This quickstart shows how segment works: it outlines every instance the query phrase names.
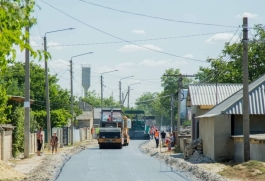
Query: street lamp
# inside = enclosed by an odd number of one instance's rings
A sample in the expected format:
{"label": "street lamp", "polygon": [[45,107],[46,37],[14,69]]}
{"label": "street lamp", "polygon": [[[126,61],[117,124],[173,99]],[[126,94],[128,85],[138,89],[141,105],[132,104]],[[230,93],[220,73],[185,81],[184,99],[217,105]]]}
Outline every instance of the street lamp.
{"label": "street lamp", "polygon": [[128,87],[128,101],[127,105],[128,103],[127,107],[129,110],[129,102],[130,90],[131,90],[130,87],[131,85],[140,84],[142,82],[138,82],[136,83],[130,84]]}
{"label": "street lamp", "polygon": [[72,60],[73,58],[89,54],[91,54],[94,52],[87,52],[89,53],[85,53],[77,55],[71,57],[70,64],[70,72],[71,88],[71,107],[70,105],[71,109],[70,107],[71,111],[71,117],[72,115],[71,122],[71,145],[73,145],[73,126],[74,128],[73,123],[74,112],[73,107],[73,75]]}
{"label": "street lamp", "polygon": [[[49,152],[51,148],[50,144],[51,134],[51,130],[50,113],[50,108],[49,91],[49,85],[48,72],[47,57],[48,56],[44,55],[45,67],[45,72],[46,88],[46,106],[47,122],[47,127],[48,143],[48,150]],[[47,34],[63,31],[72,30],[75,28],[70,28],[66,29],[62,29],[53,31],[46,32],[44,35],[44,48],[45,54],[47,51],[47,41],[46,36]]]}
{"label": "street lamp", "polygon": [[101,121],[104,120],[102,118],[103,114],[102,109],[103,111],[103,76],[102,75],[105,74],[118,71],[119,70],[112,70],[114,71],[109,71],[101,73]]}
{"label": "street lamp", "polygon": [[121,78],[119,82],[119,100],[121,107],[123,105],[122,101],[121,92],[121,80],[133,77],[135,76],[129,76],[127,77]]}

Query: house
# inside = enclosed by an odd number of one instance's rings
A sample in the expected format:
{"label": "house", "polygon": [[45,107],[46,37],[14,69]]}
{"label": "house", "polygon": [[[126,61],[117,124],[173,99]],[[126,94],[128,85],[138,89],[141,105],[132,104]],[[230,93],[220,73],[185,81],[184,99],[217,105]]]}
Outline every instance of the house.
{"label": "house", "polygon": [[187,102],[187,107],[191,107],[192,126],[191,130],[192,134],[192,140],[197,139],[199,136],[199,123],[197,118],[196,120],[196,117],[204,114],[212,108],[217,104],[221,102],[242,88],[244,86],[241,84],[190,84],[188,88],[188,95],[186,100]]}
{"label": "house", "polygon": [[99,126],[100,125],[101,113],[101,108],[94,108],[94,124],[95,126]]}
{"label": "house", "polygon": [[89,127],[91,128],[92,127],[94,123],[93,124],[94,119],[93,121],[94,117],[93,114],[94,110],[93,106],[91,106],[88,104],[82,101],[79,101],[79,107],[83,112],[82,114],[76,117],[76,119],[78,122],[77,126],[78,128]]}
{"label": "house", "polygon": [[[243,160],[243,113],[242,107],[243,93],[243,89],[241,89],[217,105],[209,111],[201,116],[197,116],[200,125],[199,130],[199,136],[203,142],[203,151],[204,155],[213,159],[213,160],[217,160],[222,157],[233,157],[236,162],[242,162]],[[249,85],[249,97],[250,131],[250,159],[254,159],[262,161],[265,161],[265,157],[264,153],[265,149],[265,83],[265,74]]]}

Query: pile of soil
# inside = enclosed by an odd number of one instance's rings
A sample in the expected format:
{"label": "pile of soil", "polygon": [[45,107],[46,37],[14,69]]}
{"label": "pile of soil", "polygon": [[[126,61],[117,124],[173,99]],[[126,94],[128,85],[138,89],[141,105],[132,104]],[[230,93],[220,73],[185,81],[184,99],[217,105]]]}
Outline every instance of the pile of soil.
{"label": "pile of soil", "polygon": [[170,156],[170,155],[166,153],[167,154],[160,153],[160,150],[153,145],[155,145],[153,140],[149,141],[148,141],[144,144],[140,146],[140,150],[144,153],[151,156],[156,158],[170,166],[180,171],[193,175],[193,179],[191,180],[197,180],[206,181],[204,180],[211,181],[227,181],[227,179],[223,177],[222,176],[199,167],[197,164],[193,164],[184,160],[185,159],[179,158],[174,158]]}
{"label": "pile of soil", "polygon": [[0,161],[0,180],[20,180],[26,177],[22,174],[15,170],[7,163],[1,160]]}

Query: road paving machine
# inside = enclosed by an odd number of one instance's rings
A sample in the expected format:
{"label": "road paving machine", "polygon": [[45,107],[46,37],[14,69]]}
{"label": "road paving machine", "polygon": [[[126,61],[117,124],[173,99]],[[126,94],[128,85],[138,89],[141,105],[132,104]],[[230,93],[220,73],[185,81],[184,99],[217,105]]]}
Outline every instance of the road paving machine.
{"label": "road paving machine", "polygon": [[122,112],[121,108],[104,108],[102,109],[100,125],[98,142],[100,150],[101,149],[107,147],[112,148],[116,147],[121,149],[123,145],[124,146],[125,146],[129,145],[130,139],[128,134],[127,133],[127,121],[126,117],[122,117]]}

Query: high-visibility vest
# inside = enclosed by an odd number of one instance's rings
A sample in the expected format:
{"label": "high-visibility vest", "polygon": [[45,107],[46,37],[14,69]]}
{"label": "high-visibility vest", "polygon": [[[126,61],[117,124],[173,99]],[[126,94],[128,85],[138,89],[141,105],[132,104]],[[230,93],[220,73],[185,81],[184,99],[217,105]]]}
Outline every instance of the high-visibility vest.
{"label": "high-visibility vest", "polygon": [[154,134],[155,138],[159,138],[159,132],[157,130]]}
{"label": "high-visibility vest", "polygon": [[96,128],[96,134],[100,133],[99,132],[99,128]]}

